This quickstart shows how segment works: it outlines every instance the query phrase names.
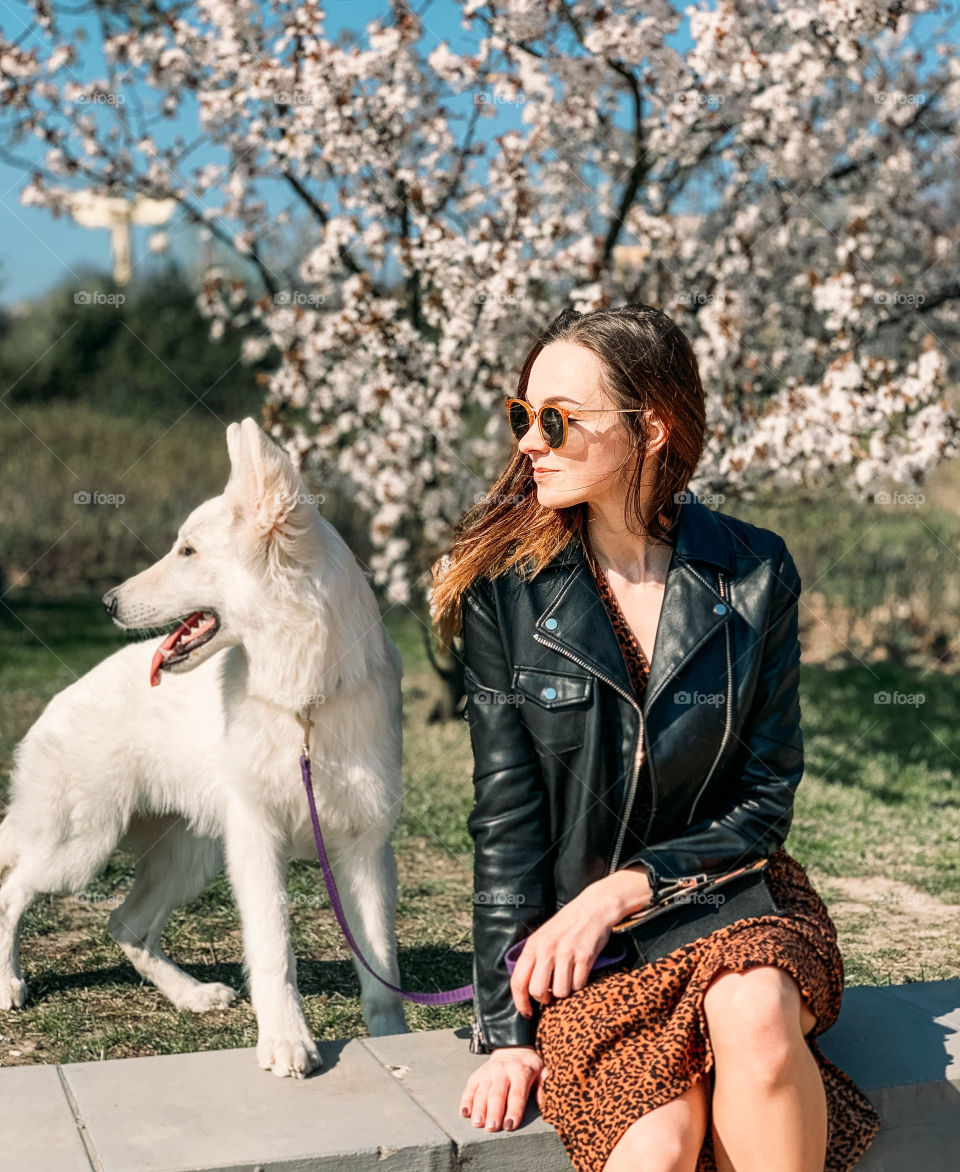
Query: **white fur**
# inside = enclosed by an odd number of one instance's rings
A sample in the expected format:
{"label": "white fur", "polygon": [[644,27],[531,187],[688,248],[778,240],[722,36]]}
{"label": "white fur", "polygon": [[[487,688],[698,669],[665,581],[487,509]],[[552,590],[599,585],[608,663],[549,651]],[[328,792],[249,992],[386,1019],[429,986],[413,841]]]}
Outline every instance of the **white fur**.
{"label": "white fur", "polygon": [[[139,973],[156,984],[177,1007],[201,1011],[231,1004],[236,994],[224,984],[201,984],[172,963],[160,946],[169,911],[197,897],[225,863],[242,921],[246,974],[258,1023],[257,1061],[277,1075],[300,1077],[321,1063],[303,1016],[289,934],[285,880],[287,859],[317,857],[298,759],[303,734],[294,714],[311,702],[313,787],[325,845],[350,928],[371,966],[398,986],[395,936],[396,870],[390,838],[402,797],[401,655],[383,625],[374,595],[357,561],[335,529],[306,500],[303,482],[286,455],[248,418],[226,429],[232,472],[224,493],[193,510],[166,556],[104,596],[124,628],[162,627],[200,608],[218,611],[221,630],[183,664],[162,671],[160,686],[149,686],[150,663],[161,636],[123,647],[55,696],[15,749],[10,808],[0,830],[0,1009],[23,1006],[27,994],[18,963],[18,921],[38,893],[81,890],[97,875],[118,843],[137,852],[136,879],[124,903],[111,914],[108,928]],[[366,1025],[372,1036],[407,1031],[401,1001],[355,961]]]}

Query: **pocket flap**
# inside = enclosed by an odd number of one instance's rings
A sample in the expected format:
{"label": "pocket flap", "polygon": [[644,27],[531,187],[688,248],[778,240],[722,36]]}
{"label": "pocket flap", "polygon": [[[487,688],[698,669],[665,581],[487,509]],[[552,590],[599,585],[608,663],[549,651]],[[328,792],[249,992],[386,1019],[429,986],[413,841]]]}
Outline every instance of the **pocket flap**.
{"label": "pocket flap", "polygon": [[563,673],[549,670],[518,666],[514,670],[513,687],[543,707],[550,709],[588,703],[592,697],[593,677],[588,675]]}

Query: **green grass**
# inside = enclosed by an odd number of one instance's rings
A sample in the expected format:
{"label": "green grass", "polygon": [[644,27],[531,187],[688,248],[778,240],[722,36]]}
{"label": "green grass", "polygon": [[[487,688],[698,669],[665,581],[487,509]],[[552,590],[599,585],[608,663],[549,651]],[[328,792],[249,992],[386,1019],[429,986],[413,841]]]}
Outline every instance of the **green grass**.
{"label": "green grass", "polygon": [[[960,975],[960,804],[958,790],[960,680],[891,664],[837,669],[806,663],[801,668],[806,767],[787,848],[805,867],[838,924],[848,984],[938,979]],[[107,915],[132,882],[133,855],[120,849],[83,896],[47,895],[38,899],[24,918],[20,952],[32,999],[23,1011],[0,1013],[0,1063],[64,1062],[254,1045],[255,1023],[243,982],[240,925],[230,888],[221,874],[191,906],[173,912],[163,941],[167,952],[193,976],[230,983],[242,993],[236,1006],[200,1016],[175,1011],[154,987],[143,983],[106,932]],[[421,623],[401,606],[388,611],[386,623],[404,652],[405,806],[394,835],[400,881],[397,929],[404,986],[430,991],[467,984],[471,979],[471,843],[465,827],[471,804],[472,759],[466,722],[428,723],[427,716],[438,686],[422,652]],[[14,746],[52,695],[124,642],[95,597],[41,600],[13,591],[0,602],[0,797],[5,791]],[[317,1038],[329,1039],[365,1034],[353,964],[327,900],[318,863],[299,859],[287,869],[293,939],[306,1015]],[[433,1008],[405,1004],[411,1029],[466,1026],[470,1019],[470,1005]],[[877,704],[875,693],[922,693],[924,704],[912,707]]]}

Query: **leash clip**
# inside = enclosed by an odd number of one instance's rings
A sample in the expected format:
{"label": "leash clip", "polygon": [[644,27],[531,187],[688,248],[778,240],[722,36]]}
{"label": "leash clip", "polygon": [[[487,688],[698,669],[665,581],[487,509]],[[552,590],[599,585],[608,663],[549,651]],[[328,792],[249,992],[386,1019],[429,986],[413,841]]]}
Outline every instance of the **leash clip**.
{"label": "leash clip", "polygon": [[297,712],[294,717],[300,725],[303,732],[302,755],[309,760],[309,745],[310,731],[313,725],[313,721],[309,717]]}

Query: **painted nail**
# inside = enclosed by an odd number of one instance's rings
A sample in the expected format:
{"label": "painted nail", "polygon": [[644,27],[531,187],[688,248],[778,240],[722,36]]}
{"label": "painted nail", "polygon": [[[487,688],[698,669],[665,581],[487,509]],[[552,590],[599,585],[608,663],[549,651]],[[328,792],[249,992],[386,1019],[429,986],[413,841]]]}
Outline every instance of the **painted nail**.
{"label": "painted nail", "polygon": [[511,1118],[505,1119],[505,1125],[504,1125],[506,1129],[511,1130],[514,1128],[514,1122]]}

